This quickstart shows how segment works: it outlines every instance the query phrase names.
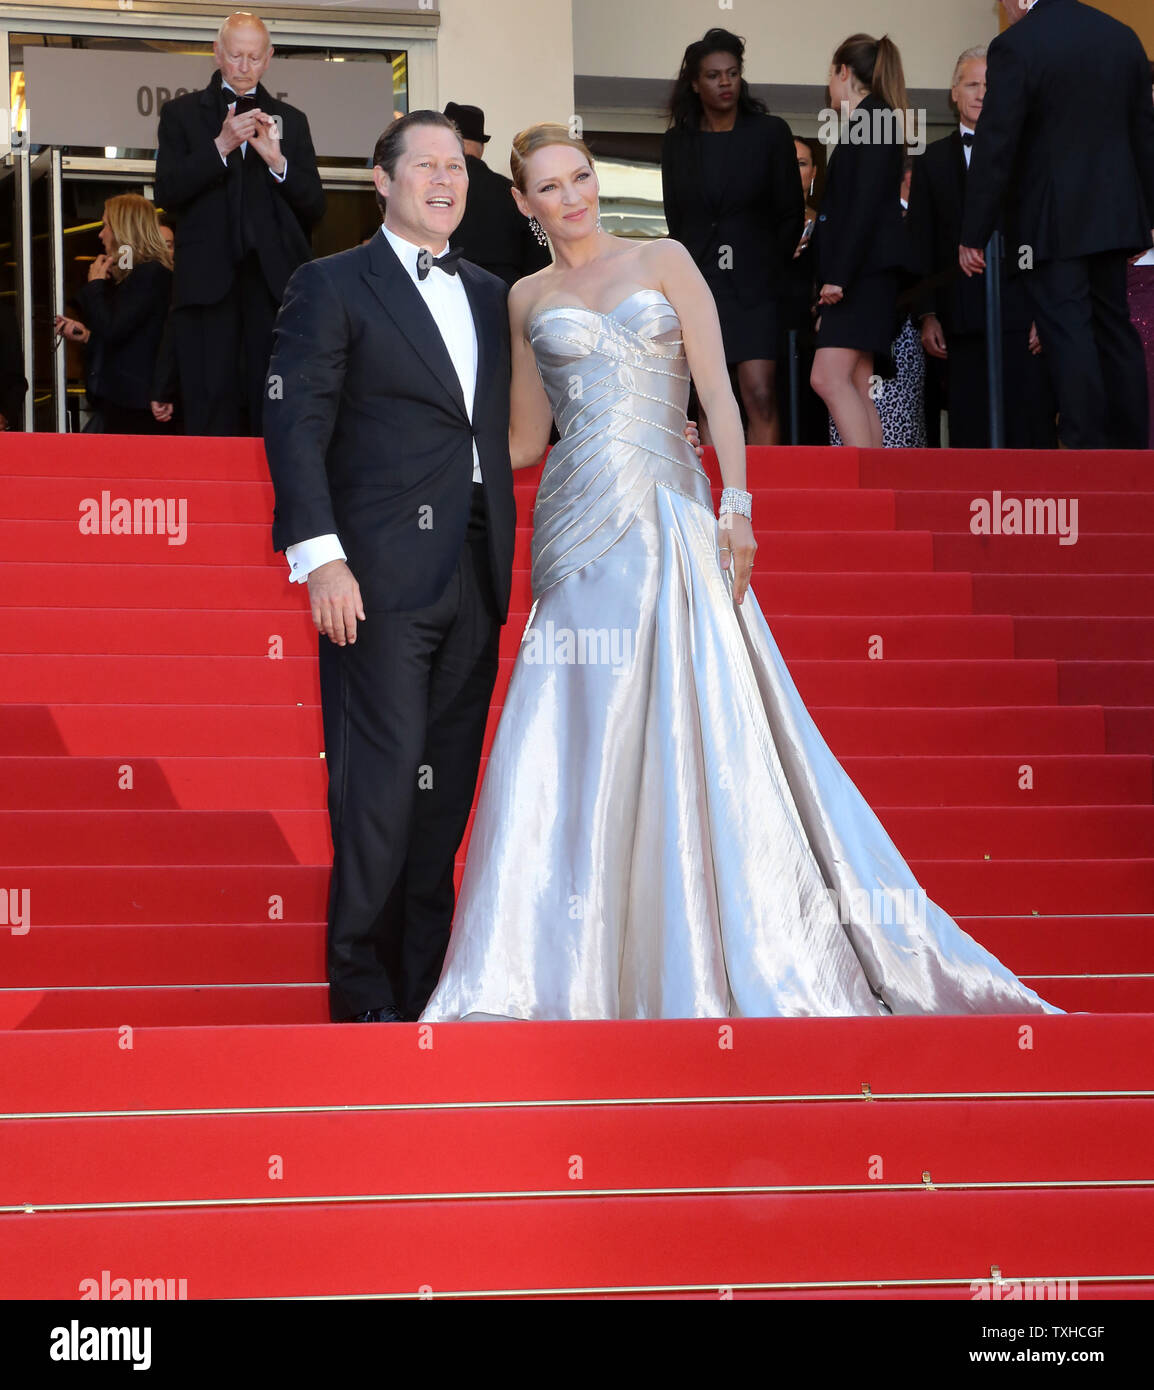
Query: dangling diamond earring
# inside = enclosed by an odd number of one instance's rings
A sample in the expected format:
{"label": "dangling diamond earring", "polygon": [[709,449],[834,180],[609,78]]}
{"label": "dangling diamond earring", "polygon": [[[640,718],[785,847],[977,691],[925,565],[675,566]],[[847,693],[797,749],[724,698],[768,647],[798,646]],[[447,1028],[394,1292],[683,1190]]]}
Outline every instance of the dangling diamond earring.
{"label": "dangling diamond earring", "polygon": [[602,230],[602,223],[599,205],[598,208],[596,218],[596,229],[599,234]]}
{"label": "dangling diamond earring", "polygon": [[544,248],[547,244],[547,236],[543,228],[535,216],[529,218],[529,227],[539,244]]}

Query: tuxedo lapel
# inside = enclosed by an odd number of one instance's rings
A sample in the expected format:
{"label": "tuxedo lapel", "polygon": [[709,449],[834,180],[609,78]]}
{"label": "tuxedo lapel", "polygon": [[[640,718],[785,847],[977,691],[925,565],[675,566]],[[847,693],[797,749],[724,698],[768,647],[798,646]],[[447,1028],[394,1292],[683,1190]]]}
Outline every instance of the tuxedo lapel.
{"label": "tuxedo lapel", "polygon": [[[424,300],[383,234],[377,232],[369,245],[369,267],[364,279],[401,334],[424,363],[465,419],[469,419],[456,371],[439,330]],[[478,351],[480,355],[480,332],[478,328]],[[480,359],[478,365],[478,385],[480,381]]]}
{"label": "tuxedo lapel", "polygon": [[459,273],[467,294],[473,317],[477,343],[477,370],[474,397],[474,421],[491,401],[497,363],[497,353],[500,340],[499,325],[495,320],[492,295],[486,294],[474,267],[468,260],[459,263]]}

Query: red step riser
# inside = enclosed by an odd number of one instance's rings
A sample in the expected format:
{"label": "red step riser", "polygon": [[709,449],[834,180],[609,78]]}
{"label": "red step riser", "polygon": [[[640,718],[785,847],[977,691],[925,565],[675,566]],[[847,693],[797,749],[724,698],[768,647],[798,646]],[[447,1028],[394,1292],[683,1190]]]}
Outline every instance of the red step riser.
{"label": "red step riser", "polygon": [[[76,1299],[88,1278],[183,1277],[189,1298],[300,1296],[324,1293],[369,1294],[537,1289],[662,1287],[680,1283],[717,1288],[769,1282],[793,1284],[847,1280],[989,1280],[992,1241],[1003,1277],[1118,1277],[1118,1270],[1142,1268],[1154,1237],[1154,1192],[1143,1188],[829,1194],[821,1196],[656,1196],[642,1202],[623,1197],[384,1203],[30,1215],[13,1222],[7,1262],[0,1272],[0,1297]],[[885,1230],[886,1240],[846,1240],[847,1230]]]}
{"label": "red step riser", "polygon": [[[327,864],[331,857],[327,812],[321,809],[277,811],[121,809],[117,812],[77,810],[0,811],[0,863],[49,866],[59,862],[61,844],[67,844],[71,861],[91,866],[123,864],[128,853],[138,865],[277,863]],[[1154,807],[928,807],[886,807],[880,817],[905,858],[959,859],[1004,858],[1144,858],[1154,846]]]}
{"label": "red step riser", "polygon": [[997,914],[1024,915],[1147,913],[1154,902],[1154,859],[1062,860],[992,860],[988,862],[913,860],[909,865],[929,897],[955,916]]}
{"label": "red step riser", "polygon": [[[598,1189],[651,1188],[920,1185],[927,1170],[935,1184],[1029,1182],[1043,1172],[1049,1182],[1091,1182],[1108,1173],[1121,1182],[1154,1181],[1154,1160],[1143,1130],[1154,1121],[1154,1101],[1040,1101],[941,1104],[912,1102],[868,1106],[856,1101],[825,1104],[657,1106],[165,1117],[8,1122],[5,1132],[5,1166],[0,1178],[0,1205],[252,1200],[330,1195],[532,1192],[572,1191],[572,1154],[581,1154],[584,1186]],[[281,1176],[271,1179],[269,1154],[281,1156]],[[1077,1147],[1067,1143],[1072,1127],[1085,1137]]]}
{"label": "red step riser", "polygon": [[[106,490],[112,499],[180,497],[185,503],[188,517],[200,523],[238,523],[271,526],[274,501],[272,483],[234,483],[223,489],[218,482],[179,480],[159,486],[154,478],[106,477],[97,488],[89,478],[0,476],[0,515],[12,520],[73,521],[79,517],[82,504],[94,499],[99,506]],[[895,526],[894,496],[886,490],[863,491],[855,487],[839,489],[754,488],[754,516],[781,531],[890,530]],[[518,489],[518,518],[522,526],[530,525],[535,490]]]}
{"label": "red step riser", "polygon": [[1059,698],[1062,703],[1075,705],[1099,702],[1106,705],[1154,706],[1154,660],[1140,661],[1063,661],[1058,664]]}
{"label": "red step riser", "polygon": [[[309,923],[168,925],[163,927],[104,926],[37,926],[19,939],[0,929],[0,975],[8,989],[39,989],[49,982],[58,987],[83,987],[149,985],[321,983],[326,979],[324,922]],[[1017,974],[1042,975],[1148,974],[1154,946],[1154,916],[1104,917],[961,918],[960,926]]]}
{"label": "red step riser", "polygon": [[[899,491],[894,494],[894,515],[897,529],[973,534],[971,527],[977,514],[972,504],[980,498],[992,506],[992,491],[912,492]],[[1100,533],[1154,533],[1154,495],[1140,492],[1088,492],[1078,496],[1078,536]],[[1002,499],[1030,500],[1037,497],[1058,499],[1051,488],[1040,494],[1002,488]]]}
{"label": "red step riser", "polygon": [[[0,635],[0,651],[29,654],[87,654],[266,657],[277,649],[285,656],[316,659],[318,637],[309,612],[262,611],[223,613],[200,610],[162,609],[139,611],[128,621],[120,609],[73,608],[9,608]],[[790,615],[770,618],[776,640],[787,660],[802,659],[920,659],[1012,659],[1015,654],[1013,620],[997,615],[848,617]],[[500,634],[501,655],[515,655],[520,645],[529,610],[511,612]],[[1135,640],[1134,650],[1141,657],[1148,649]]]}
{"label": "red step riser", "polygon": [[279,611],[293,615],[307,611],[307,593],[302,586],[289,584],[287,567],[280,565],[228,566],[130,563],[127,559],[118,564],[58,563],[0,563],[0,593],[6,606],[21,608],[82,608],[97,601],[101,608],[203,610],[219,618],[236,609]]}
{"label": "red step riser", "polygon": [[227,1027],[212,1036],[197,1028],[137,1029],[128,1048],[115,1028],[96,1040],[82,1029],[37,1035],[0,1031],[0,1114],[22,1115],[326,1106],[477,1104],[564,1100],[776,1097],[860,1099],[867,1083],[874,1097],[1149,1091],[1154,1018],[1148,1016],[1031,1016],[1013,1016],[615,1021],[439,1024],[424,1033],[417,1026]]}
{"label": "red step riser", "polygon": [[120,760],[158,756],[184,757],[287,756],[319,758],[324,746],[319,704],[288,707],[240,705],[183,705],[106,705],[5,706],[5,719],[0,722],[0,755],[110,757]]}
{"label": "red step riser", "polygon": [[1154,547],[1149,536],[1125,534],[1079,536],[1075,544],[1062,544],[1056,536],[987,536],[936,534],[933,538],[934,568],[951,571],[1039,574],[1151,574],[1154,570]]}
{"label": "red step riser", "polygon": [[133,809],[160,809],[256,811],[303,810],[324,807],[327,793],[327,775],[322,758],[211,758],[133,759],[133,784],[130,790],[122,787],[124,763],[113,759],[0,757],[0,810]]}
{"label": "red step riser", "polygon": [[49,984],[60,987],[138,986],[208,984],[316,984],[326,981],[325,923],[224,924],[219,922],[162,926],[43,926],[38,923],[24,936],[16,938],[0,927],[0,975],[7,989],[40,989]]}
{"label": "red step riser", "polygon": [[910,755],[884,758],[846,757],[842,765],[873,808],[916,805],[982,806],[1089,805],[1150,805],[1154,799],[1154,757],[1136,755],[1092,756],[980,756],[938,757]]}
{"label": "red step riser", "polygon": [[272,812],[224,810],[200,811],[123,809],[113,814],[106,811],[0,811],[0,863],[49,866],[59,863],[62,844],[67,845],[70,862],[85,865],[120,865],[128,861],[142,865],[327,864],[332,862],[327,813],[320,809]]}
{"label": "red step riser", "polygon": [[[139,925],[204,922],[245,923],[265,920],[318,921],[327,916],[328,867],[284,864],[202,868],[145,866],[76,868],[9,865],[5,870],[8,889],[30,890],[32,925],[135,924]],[[1154,898],[1154,860],[1003,860],[983,861],[953,860],[915,860],[910,865],[929,897],[953,915],[1100,913],[1147,913]],[[270,897],[283,899],[282,917],[270,919]]]}
{"label": "red step riser", "polygon": [[[185,657],[22,655],[5,659],[5,683],[10,701],[25,704],[45,702],[122,704],[217,703],[224,693],[231,703],[274,705],[320,703],[317,664],[313,657]],[[806,703],[819,707],[851,698],[863,705],[889,705],[901,700],[908,705],[1050,705],[1057,702],[1057,664],[1014,660],[964,661],[904,661],[889,659],[846,662],[796,661],[790,670]],[[494,699],[501,699],[512,670],[513,656],[501,657]]]}
{"label": "red step riser", "polygon": [[811,707],[810,711],[824,738],[839,758],[857,755],[874,756],[998,754],[1013,756],[1076,754],[1084,755],[1105,752],[1103,711],[1092,708],[1041,706],[1026,709],[1010,707],[940,709],[892,708],[860,709],[841,706]]}
{"label": "red step riser", "polygon": [[[269,525],[211,523],[189,518],[183,538],[156,534],[83,534],[74,521],[0,521],[0,550],[9,562],[158,565],[168,561],[185,565],[278,566],[287,584],[287,567],[273,550]],[[838,532],[827,528],[821,532],[757,531],[757,541],[773,558],[775,568],[794,571],[857,569],[884,573],[929,571],[934,568],[933,539],[928,533],[852,530]],[[526,568],[530,563],[531,530],[526,526],[517,529],[515,563]],[[962,566],[936,566],[957,569]]]}
{"label": "red step riser", "polygon": [[163,448],[157,448],[143,437],[47,433],[31,435],[8,434],[3,442],[3,472],[9,475],[39,477],[81,477],[103,480],[92,485],[98,492],[107,479],[125,471],[132,476],[170,480],[186,478],[229,483],[267,482],[269,474],[261,439],[225,437],[175,437],[164,441]]}
{"label": "red step riser", "polygon": [[1115,661],[1121,659],[1148,661],[1154,654],[1154,618],[1050,618],[1022,617],[1013,619],[1014,656],[1027,659],[1053,659],[1083,661]]}
{"label": "red step riser", "polygon": [[966,491],[991,497],[993,490],[1056,498],[1090,492],[1148,492],[1150,483],[1150,454],[1146,451],[1075,452],[1069,451],[1028,451],[998,452],[978,450],[866,450],[859,451],[861,487],[929,492]]}
{"label": "red step riser", "polygon": [[1096,616],[1149,618],[1154,612],[1154,574],[1000,574],[973,573],[972,578],[973,612],[978,613],[1011,613],[1018,616],[1059,617]]}

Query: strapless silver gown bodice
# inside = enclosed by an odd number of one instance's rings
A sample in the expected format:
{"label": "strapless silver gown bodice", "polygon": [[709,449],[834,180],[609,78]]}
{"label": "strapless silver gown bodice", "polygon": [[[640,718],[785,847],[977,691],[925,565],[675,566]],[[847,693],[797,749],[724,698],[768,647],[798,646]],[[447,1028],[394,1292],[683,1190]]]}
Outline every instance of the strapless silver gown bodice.
{"label": "strapless silver gown bodice", "polygon": [[826,745],[803,705],[751,589],[739,608],[721,565],[709,481],[683,435],[689,380],[678,317],[661,292],[640,288],[608,314],[577,306],[546,307],[531,322],[530,339],[561,435],[545,465],[535,504],[530,611],[484,779],[445,966],[422,1020],[474,1018],[555,1019],[1056,1012],[926,898],[898,850]]}

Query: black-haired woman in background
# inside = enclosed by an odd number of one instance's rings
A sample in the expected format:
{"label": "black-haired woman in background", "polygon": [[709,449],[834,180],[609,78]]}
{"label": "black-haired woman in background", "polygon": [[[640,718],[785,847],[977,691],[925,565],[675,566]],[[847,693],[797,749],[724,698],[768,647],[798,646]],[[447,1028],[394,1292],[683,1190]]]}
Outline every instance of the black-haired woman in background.
{"label": "black-haired woman in background", "polygon": [[902,136],[908,104],[900,55],[892,40],[859,34],[849,38],[835,51],[829,75],[831,107],[840,113],[849,112],[853,129],[839,141],[829,160],[825,190],[815,236],[820,321],[811,380],[847,446],[882,447],[882,426],[874,401],[877,378],[894,376],[891,347],[898,326],[896,310],[900,271],[906,260],[900,193],[906,149]]}
{"label": "black-haired woman in background", "polygon": [[743,75],[744,43],[738,36],[718,27],[687,47],[675,86],[662,154],[663,198],[669,233],[690,250],[716,300],[727,362],[735,368],[740,397],[748,419],[748,442],[754,446],[781,442],[776,393],[776,361],[778,353],[778,300],[783,293],[786,272],[802,232],[804,211],[794,146],[788,125],[751,94]]}

